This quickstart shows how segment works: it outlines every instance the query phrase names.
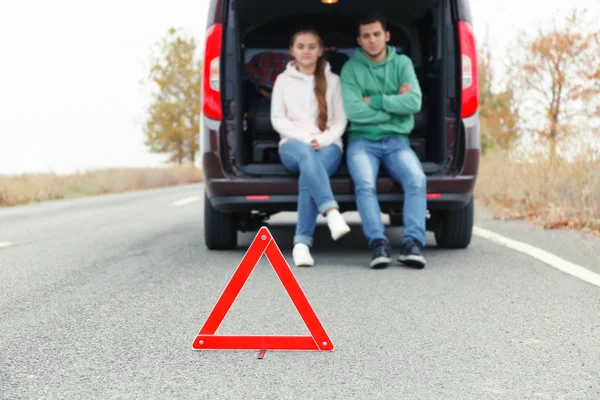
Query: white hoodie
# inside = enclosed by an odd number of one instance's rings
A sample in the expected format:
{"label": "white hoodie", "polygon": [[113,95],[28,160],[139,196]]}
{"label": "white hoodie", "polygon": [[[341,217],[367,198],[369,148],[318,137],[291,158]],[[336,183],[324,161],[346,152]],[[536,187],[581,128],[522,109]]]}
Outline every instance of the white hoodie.
{"label": "white hoodie", "polygon": [[331,72],[329,63],[326,64],[325,75],[327,82],[326,98],[328,115],[327,129],[322,132],[318,129],[317,119],[319,112],[318,104],[314,90],[314,75],[308,76],[296,70],[296,61],[292,61],[287,64],[286,70],[277,76],[273,89],[271,104],[271,121],[273,128],[281,135],[280,146],[290,139],[294,139],[309,143],[315,138],[321,147],[336,143],[343,151],[343,146],[341,138],[347,125],[347,117],[344,110],[339,76]]}

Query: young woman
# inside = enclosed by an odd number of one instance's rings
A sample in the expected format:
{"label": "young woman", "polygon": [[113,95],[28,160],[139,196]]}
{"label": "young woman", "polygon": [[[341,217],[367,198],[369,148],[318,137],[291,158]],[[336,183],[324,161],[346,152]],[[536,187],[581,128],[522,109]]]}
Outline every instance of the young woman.
{"label": "young woman", "polygon": [[301,30],[293,35],[289,49],[294,59],[276,79],[273,90],[271,108],[271,121],[274,128],[280,135],[279,152],[281,160],[286,169],[299,174],[298,220],[294,239],[293,259],[296,266],[313,266],[314,261],[310,253],[318,213],[326,216],[332,239],[337,240],[351,230],[339,211],[338,203],[334,199],[329,179],[337,170],[342,159],[343,147],[341,138],[347,125],[347,118],[344,110],[339,76],[331,72],[329,63],[322,58],[324,48],[320,36],[312,30]]}

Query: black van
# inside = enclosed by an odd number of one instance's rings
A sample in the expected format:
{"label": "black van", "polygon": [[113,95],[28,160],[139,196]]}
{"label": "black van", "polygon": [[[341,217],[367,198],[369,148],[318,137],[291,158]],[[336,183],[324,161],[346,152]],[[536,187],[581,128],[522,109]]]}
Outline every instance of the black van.
{"label": "black van", "polygon": [[[410,136],[411,145],[420,159],[427,177],[428,230],[434,232],[437,245],[444,248],[466,248],[471,241],[474,211],[473,195],[480,155],[479,119],[478,115],[479,95],[476,49],[468,0],[306,0],[291,2],[276,0],[211,0],[207,27],[204,64],[201,134],[202,165],[205,178],[205,244],[210,249],[229,249],[237,247],[237,232],[254,230],[271,215],[283,211],[296,211],[298,178],[285,170],[278,157],[278,135],[270,124],[270,90],[277,74],[282,72],[289,57],[289,41],[294,31],[308,23],[320,33],[327,48],[326,56],[334,72],[339,74],[343,65],[358,47],[356,39],[356,22],[367,12],[377,12],[386,17],[391,35],[390,45],[412,59],[423,94],[423,107],[415,117],[415,127]],[[391,224],[402,226],[403,189],[382,168],[376,185],[382,211],[389,214]],[[352,181],[344,162],[330,182],[342,212],[357,210]]]}

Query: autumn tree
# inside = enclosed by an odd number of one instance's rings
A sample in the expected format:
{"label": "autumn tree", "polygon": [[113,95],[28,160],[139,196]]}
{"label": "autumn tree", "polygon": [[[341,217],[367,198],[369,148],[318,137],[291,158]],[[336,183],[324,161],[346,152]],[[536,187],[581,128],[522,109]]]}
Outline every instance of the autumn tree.
{"label": "autumn tree", "polygon": [[583,61],[580,66],[580,72],[589,82],[591,84],[581,88],[581,94],[591,108],[591,114],[595,117],[600,117],[600,102],[598,98],[600,95],[600,31],[598,29],[590,34],[589,50],[582,55]]}
{"label": "autumn tree", "polygon": [[560,26],[554,21],[552,27],[546,31],[539,27],[536,36],[529,40],[523,33],[519,35],[517,41],[518,52],[512,62],[511,74],[514,78],[514,84],[520,91],[523,106],[528,114],[526,129],[544,140],[548,144],[550,160],[555,160],[557,155],[557,146],[564,139],[585,128],[591,114],[590,109],[596,96],[599,92],[598,81],[591,72],[589,62],[598,58],[598,32],[596,26],[587,22],[587,11],[575,9],[571,11]]}
{"label": "autumn tree", "polygon": [[487,152],[496,149],[500,149],[507,150],[512,148],[520,135],[520,118],[518,108],[516,103],[513,89],[505,84],[499,83],[499,89],[494,89],[495,75],[494,67],[492,61],[492,55],[486,41],[480,48],[478,59],[479,82],[480,88],[480,105],[479,109],[480,121],[480,128],[482,144],[482,151]]}
{"label": "autumn tree", "polygon": [[157,51],[152,58],[148,81],[154,89],[144,129],[146,138],[145,143],[152,153],[169,153],[169,161],[181,164],[185,161],[194,162],[199,146],[197,138],[199,127],[201,96],[201,62],[198,58],[196,52],[197,45],[194,38],[184,36],[179,30],[171,28],[166,36],[157,42],[156,47]]}

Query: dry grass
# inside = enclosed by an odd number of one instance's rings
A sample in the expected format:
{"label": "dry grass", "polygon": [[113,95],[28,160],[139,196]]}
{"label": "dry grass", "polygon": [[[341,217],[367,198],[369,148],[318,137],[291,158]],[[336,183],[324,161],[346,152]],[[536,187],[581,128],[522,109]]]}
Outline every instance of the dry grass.
{"label": "dry grass", "polygon": [[[497,217],[508,219],[530,219],[549,228],[570,228],[591,231],[600,234],[600,161],[578,160],[571,162],[562,161],[551,163],[541,157],[517,162],[504,153],[496,152],[482,156],[476,190],[476,197],[480,203],[494,211]],[[0,207],[44,201],[132,191],[202,182],[202,172],[192,166],[177,166],[169,168],[141,169],[108,169],[68,175],[44,174],[26,174],[15,176],[0,176]]]}
{"label": "dry grass", "polygon": [[67,175],[45,174],[26,174],[14,176],[0,176],[0,206],[10,206],[50,200],[72,198],[112,193],[116,193],[202,182],[202,173],[197,168],[191,166],[177,166],[169,168],[157,168],[107,169]]}
{"label": "dry grass", "polygon": [[564,227],[600,233],[600,161],[590,161],[587,157],[572,162],[560,161],[552,163],[540,157],[518,162],[501,153],[492,153],[484,156],[481,161],[480,171],[476,187],[476,196],[481,203],[495,211],[500,218],[515,219],[529,219],[541,224],[545,227],[552,229]]}

